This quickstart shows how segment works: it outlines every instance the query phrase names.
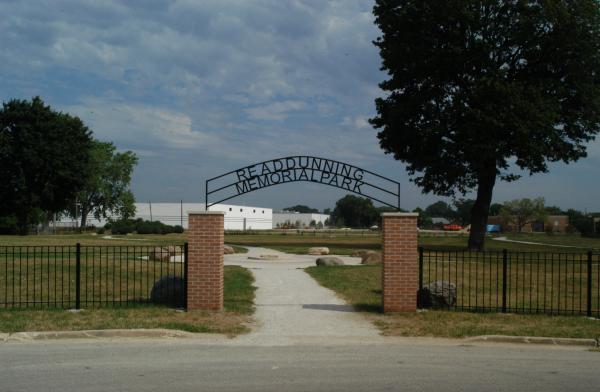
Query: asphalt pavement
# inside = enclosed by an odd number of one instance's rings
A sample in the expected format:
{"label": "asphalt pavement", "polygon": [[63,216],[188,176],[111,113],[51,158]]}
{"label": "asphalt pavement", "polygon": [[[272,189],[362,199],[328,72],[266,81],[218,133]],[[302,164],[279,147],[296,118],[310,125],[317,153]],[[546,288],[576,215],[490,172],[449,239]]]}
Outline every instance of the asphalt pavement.
{"label": "asphalt pavement", "polygon": [[0,387],[1,391],[236,391],[522,391],[597,391],[600,384],[600,353],[581,348],[519,345],[469,345],[438,339],[393,339],[385,344],[343,344],[248,346],[228,342],[216,344],[200,339],[111,339],[76,341],[50,341],[0,344]]}

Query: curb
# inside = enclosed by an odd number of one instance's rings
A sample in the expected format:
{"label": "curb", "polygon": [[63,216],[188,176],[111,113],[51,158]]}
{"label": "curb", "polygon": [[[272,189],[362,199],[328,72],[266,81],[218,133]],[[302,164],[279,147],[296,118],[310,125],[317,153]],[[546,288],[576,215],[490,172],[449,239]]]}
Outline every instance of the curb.
{"label": "curb", "polygon": [[599,341],[595,339],[569,338],[534,337],[528,336],[517,336],[495,335],[483,335],[464,339],[467,342],[481,342],[504,343],[536,344],[546,345],[567,346],[581,346],[595,348],[600,346]]}
{"label": "curb", "polygon": [[37,332],[21,332],[0,334],[0,342],[19,342],[48,340],[76,339],[105,338],[187,338],[196,337],[197,334],[178,330],[158,329],[117,329],[115,330],[95,330],[73,331],[59,331]]}

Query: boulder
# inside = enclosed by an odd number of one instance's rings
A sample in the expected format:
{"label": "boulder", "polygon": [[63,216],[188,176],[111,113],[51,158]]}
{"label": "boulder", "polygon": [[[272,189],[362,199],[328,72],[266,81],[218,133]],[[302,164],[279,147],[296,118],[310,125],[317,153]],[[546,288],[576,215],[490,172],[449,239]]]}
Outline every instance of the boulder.
{"label": "boulder", "polygon": [[316,260],[316,265],[319,266],[337,266],[344,265],[344,261],[337,257],[321,257]]}
{"label": "boulder", "polygon": [[235,252],[234,248],[230,246],[226,245],[225,244],[223,248],[224,250],[224,254],[234,254]]}
{"label": "boulder", "polygon": [[174,256],[182,254],[182,246],[172,245],[166,247],[165,248],[169,253],[170,256]]}
{"label": "boulder", "polygon": [[362,258],[361,259],[361,264],[369,265],[376,264],[381,264],[381,253],[376,251],[368,250],[362,250],[354,253],[353,256]]}
{"label": "boulder", "polygon": [[457,289],[454,283],[447,281],[440,280],[429,283],[423,287],[419,294],[420,302],[421,300],[420,306],[423,308],[427,308],[431,307],[436,308],[445,308],[454,306],[456,303],[457,293]]}
{"label": "boulder", "polygon": [[149,259],[155,261],[170,261],[170,257],[171,255],[167,249],[160,247],[156,247],[152,249],[151,249],[149,253]]}
{"label": "boulder", "polygon": [[308,250],[309,255],[328,255],[329,253],[329,248],[325,247],[313,247]]}
{"label": "boulder", "polygon": [[166,305],[176,307],[184,307],[185,283],[182,277],[171,275],[166,275],[155,282],[151,291],[151,302],[155,304]]}

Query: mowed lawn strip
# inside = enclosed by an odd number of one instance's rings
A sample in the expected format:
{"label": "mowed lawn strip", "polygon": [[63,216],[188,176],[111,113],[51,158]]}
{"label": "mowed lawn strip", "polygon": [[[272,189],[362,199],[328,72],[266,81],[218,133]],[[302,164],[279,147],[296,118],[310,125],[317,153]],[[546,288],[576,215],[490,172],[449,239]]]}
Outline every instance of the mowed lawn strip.
{"label": "mowed lawn strip", "polygon": [[[236,252],[245,253],[244,246],[256,246],[270,248],[290,253],[307,254],[310,247],[327,246],[334,254],[350,255],[359,250],[381,250],[381,233],[358,230],[356,231],[318,232],[295,233],[268,232],[262,233],[250,232],[246,234],[225,232],[225,243],[233,245]],[[116,235],[106,238],[108,234],[97,235],[87,234],[12,236],[0,235],[0,245],[19,246],[74,245],[79,242],[83,245],[146,246],[159,245],[181,245],[187,241],[187,234],[149,235],[141,235],[133,234],[124,236]],[[540,243],[542,245],[524,244],[492,240],[490,236],[486,241],[486,250],[498,250],[542,252],[584,252],[590,249],[600,250],[600,238],[584,238],[577,234],[558,234],[550,236],[542,233],[534,234],[501,234],[512,240]],[[419,246],[458,249],[466,249],[468,235],[447,234],[435,235],[422,232],[419,236]],[[552,245],[565,245],[574,247],[566,248]]]}
{"label": "mowed lawn strip", "polygon": [[[381,237],[379,233],[358,231],[355,235],[351,231],[346,234],[327,234],[327,232],[305,233],[237,234],[225,234],[226,242],[241,245],[265,247],[289,253],[300,254],[307,254],[310,247],[317,247],[324,246],[329,247],[332,254],[351,255],[358,250],[381,250]],[[505,249],[515,252],[569,252],[584,253],[589,249],[600,250],[600,238],[584,238],[577,234],[557,234],[552,236],[544,234],[514,234],[506,236],[511,240],[540,243],[540,245],[509,242],[493,240],[496,236],[486,238],[486,250],[498,251]],[[437,235],[422,233],[418,236],[419,245],[424,247],[463,250],[467,248],[468,235],[445,234]]]}
{"label": "mowed lawn strip", "polygon": [[369,266],[310,267],[305,270],[322,285],[335,291],[359,311],[364,311],[385,336],[422,336],[456,338],[484,335],[533,336],[600,339],[600,321],[584,317],[572,316],[523,315],[494,313],[476,313],[433,310],[416,313],[385,315],[381,313],[382,290],[381,285],[381,266]]}
{"label": "mowed lawn strip", "polygon": [[246,325],[251,319],[254,309],[254,293],[256,289],[253,285],[254,279],[252,275],[247,269],[236,266],[225,266],[224,313],[213,313],[197,311],[191,312],[184,312],[164,307],[146,306],[139,306],[131,308],[118,308],[86,309],[80,312],[75,313],[64,310],[0,310],[0,331],[5,333],[9,332],[32,331],[72,331],[76,330],[157,328],[174,329],[191,332],[220,333],[230,335],[235,335],[250,331]]}

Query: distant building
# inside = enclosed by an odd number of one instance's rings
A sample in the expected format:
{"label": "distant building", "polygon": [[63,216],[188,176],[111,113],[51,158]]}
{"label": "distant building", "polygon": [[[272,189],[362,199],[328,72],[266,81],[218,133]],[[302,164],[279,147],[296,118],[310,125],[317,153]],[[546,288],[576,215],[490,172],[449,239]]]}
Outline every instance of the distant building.
{"label": "distant building", "polygon": [[279,212],[273,213],[273,219],[272,228],[280,228],[286,226],[291,227],[295,227],[299,226],[299,228],[310,227],[311,222],[318,226],[325,226],[327,220],[330,219],[330,215],[317,213],[305,213],[287,212]]}
{"label": "distant building", "polygon": [[[550,227],[552,227],[553,232],[560,233],[565,233],[569,225],[569,217],[565,215],[549,215],[545,221],[540,221],[526,224],[520,231],[526,233],[545,232]],[[490,216],[488,219],[488,225],[500,225],[502,232],[518,232],[518,227],[513,224],[505,222],[502,216]]]}
{"label": "distant building", "polygon": [[[272,229],[273,212],[270,208],[247,206],[218,204],[210,207],[210,211],[221,211],[225,212],[225,230],[268,230]],[[196,211],[205,211],[205,203],[135,203],[136,209],[135,219],[139,218],[150,221],[159,221],[168,225],[180,225],[187,229],[188,225],[188,213]],[[88,226],[102,227],[108,222],[104,219],[100,220],[95,219],[92,214],[89,214],[87,221]],[[56,227],[76,227],[76,222],[70,218],[65,218],[56,223]]]}

